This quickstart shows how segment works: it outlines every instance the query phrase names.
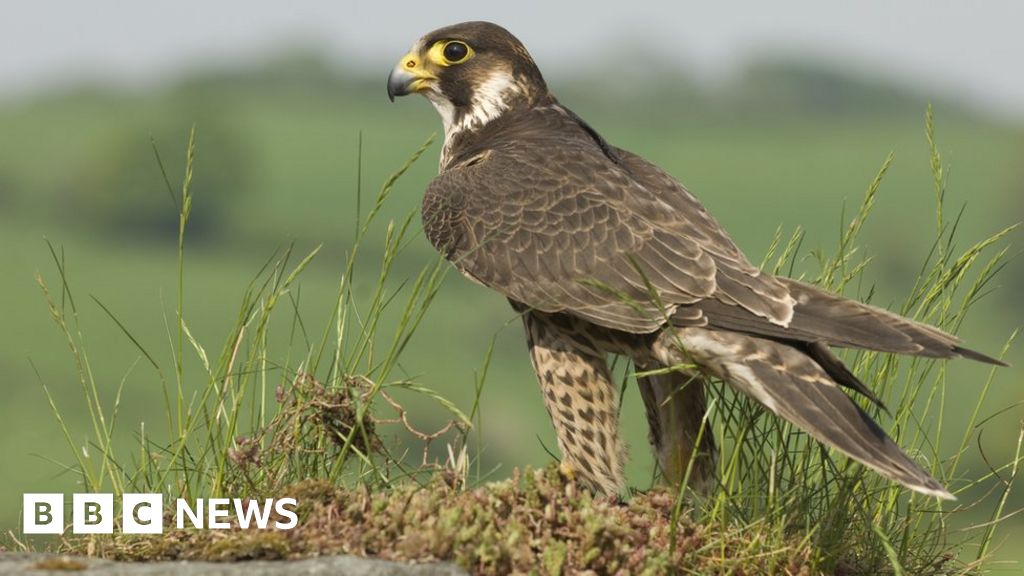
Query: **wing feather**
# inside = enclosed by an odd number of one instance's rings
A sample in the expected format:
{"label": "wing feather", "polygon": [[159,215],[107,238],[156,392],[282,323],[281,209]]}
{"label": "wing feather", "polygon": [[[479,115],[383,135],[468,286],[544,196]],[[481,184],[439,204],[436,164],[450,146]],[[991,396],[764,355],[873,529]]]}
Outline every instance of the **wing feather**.
{"label": "wing feather", "polygon": [[[505,117],[485,125],[477,147],[461,152],[473,161],[453,164],[429,185],[422,209],[427,236],[464,274],[520,303],[547,312],[570,312],[604,327],[638,333],[651,333],[664,325],[666,313],[676,315],[672,322],[680,326],[699,324],[778,340],[851,347],[935,357],[963,356],[997,365],[1000,361],[960,346],[955,337],[887,311],[832,294],[799,282],[766,274],[754,267],[694,196],[663,170],[628,151],[601,146],[567,111],[556,106]],[[699,315],[683,309],[699,307]]]}
{"label": "wing feather", "polygon": [[791,311],[792,300],[774,277],[763,275],[746,260],[718,224],[683,186],[654,166],[622,150],[620,162],[613,160],[568,116],[551,109],[546,115],[538,111],[504,127],[485,155],[480,149],[465,152],[476,160],[460,165],[457,161],[430,184],[424,202],[424,222],[428,237],[467,275],[515,300],[542,311],[575,313],[607,328],[646,333],[659,329],[676,307],[720,294],[773,323],[785,324]]}
{"label": "wing feather", "polygon": [[877,424],[839,388],[823,367],[801,350],[775,341],[757,338],[738,333],[691,328],[679,332],[679,337],[687,352],[713,374],[759,402],[776,415],[796,425],[818,440],[877,471],[884,476],[922,493],[952,500],[952,495],[926,471],[897,446]]}

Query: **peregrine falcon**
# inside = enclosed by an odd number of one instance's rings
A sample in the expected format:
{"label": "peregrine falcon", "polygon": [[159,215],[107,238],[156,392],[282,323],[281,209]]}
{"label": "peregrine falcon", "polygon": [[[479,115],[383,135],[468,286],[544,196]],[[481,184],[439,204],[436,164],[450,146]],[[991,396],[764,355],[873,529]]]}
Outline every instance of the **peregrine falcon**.
{"label": "peregrine falcon", "polygon": [[504,295],[523,318],[530,354],[562,456],[561,468],[598,492],[623,493],[624,450],[618,434],[618,399],[606,357],[625,355],[642,371],[638,383],[646,409],[652,447],[666,480],[679,483],[692,458],[691,484],[707,487],[714,479],[715,443],[709,433],[698,434],[706,407],[706,378],[720,379],[819,440],[910,489],[946,499],[953,496],[895,444],[840,387],[878,399],[829,349],[834,346],[939,358],[963,357],[994,364],[1002,362],[960,346],[958,339],[939,330],[789,278],[773,276],[752,265],[701,203],[669,174],[635,154],[612,145],[550,93],[540,71],[522,43],[502,27],[488,22],[469,22],[441,28],[422,37],[392,70],[386,84],[389,98],[420,92],[433,104],[443,121],[444,141],[438,176],[428,184],[421,212],[426,236],[465,276]]}

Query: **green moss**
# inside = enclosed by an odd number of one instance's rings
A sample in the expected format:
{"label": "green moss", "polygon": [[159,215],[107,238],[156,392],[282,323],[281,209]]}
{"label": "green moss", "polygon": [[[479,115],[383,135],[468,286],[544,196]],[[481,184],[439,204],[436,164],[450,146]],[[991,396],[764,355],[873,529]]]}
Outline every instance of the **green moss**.
{"label": "green moss", "polygon": [[542,552],[542,564],[546,573],[551,576],[560,576],[566,563],[568,552],[566,544],[562,542],[549,542]]}
{"label": "green moss", "polygon": [[[812,553],[805,542],[773,540],[770,544],[757,530],[697,525],[684,513],[672,542],[671,520],[676,496],[660,489],[634,496],[628,503],[592,496],[563,481],[554,466],[539,470],[516,471],[511,479],[470,490],[456,490],[439,477],[425,486],[410,483],[382,491],[340,488],[323,481],[305,480],[285,490],[299,501],[300,523],[293,530],[171,530],[159,538],[115,536],[94,549],[103,557],[135,560],[180,559],[222,561],[297,558],[340,553],[379,557],[399,561],[452,561],[476,574],[532,573],[554,575],[592,571],[596,573],[661,574],[668,572],[724,573],[740,569],[745,573],[812,573]],[[71,551],[83,552],[86,540],[71,541]]]}
{"label": "green moss", "polygon": [[214,561],[231,561],[261,559],[268,560],[282,559],[289,556],[291,549],[290,543],[284,532],[273,531],[239,530],[230,532],[222,537],[209,542],[202,552],[203,559]]}

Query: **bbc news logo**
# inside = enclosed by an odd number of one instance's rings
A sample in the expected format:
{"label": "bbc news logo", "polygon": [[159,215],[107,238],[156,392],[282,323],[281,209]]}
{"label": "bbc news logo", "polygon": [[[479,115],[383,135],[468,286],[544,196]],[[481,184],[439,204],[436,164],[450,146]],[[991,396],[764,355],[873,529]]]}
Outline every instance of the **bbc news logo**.
{"label": "bbc news logo", "polygon": [[[261,500],[233,498],[221,498],[197,499],[194,503],[180,498],[175,501],[175,525],[180,529],[190,526],[199,529],[227,529],[233,527],[229,519],[233,515],[239,528],[248,528],[289,530],[296,527],[298,520],[296,512],[297,502],[294,498],[269,499]],[[113,493],[75,493],[71,503],[71,533],[76,534],[113,534],[116,513]],[[120,518],[120,530],[127,534],[162,534],[164,529],[163,498],[162,494],[126,493],[121,497]],[[65,527],[65,506],[64,493],[34,493],[23,495],[23,534],[62,534]]]}

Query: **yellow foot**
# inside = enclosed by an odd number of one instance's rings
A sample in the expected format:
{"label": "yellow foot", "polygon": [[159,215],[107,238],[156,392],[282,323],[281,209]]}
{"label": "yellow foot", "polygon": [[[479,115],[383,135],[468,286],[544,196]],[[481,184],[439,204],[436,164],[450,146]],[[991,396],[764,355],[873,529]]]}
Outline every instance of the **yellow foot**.
{"label": "yellow foot", "polygon": [[564,461],[559,463],[559,472],[566,480],[571,482],[575,481],[575,472],[571,465]]}

